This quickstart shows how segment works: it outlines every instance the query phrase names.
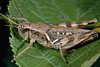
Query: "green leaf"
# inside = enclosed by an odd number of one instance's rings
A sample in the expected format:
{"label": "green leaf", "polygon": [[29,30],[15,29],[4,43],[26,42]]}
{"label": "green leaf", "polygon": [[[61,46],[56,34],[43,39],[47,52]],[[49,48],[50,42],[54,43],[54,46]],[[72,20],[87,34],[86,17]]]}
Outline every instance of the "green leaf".
{"label": "green leaf", "polygon": [[[11,16],[17,18],[21,18],[21,15],[18,10],[18,7],[24,17],[25,18],[30,22],[41,22],[53,24],[58,24],[63,22],[67,22],[88,20],[95,18],[97,18],[98,21],[100,21],[100,14],[99,16],[100,8],[100,0],[16,0],[17,6],[14,1],[15,0],[12,0],[9,5],[8,8],[9,12]],[[20,67],[69,67],[81,67],[81,65],[85,63],[87,60],[91,59],[91,58],[99,53],[100,53],[100,47],[99,42],[100,44],[100,39],[99,39],[95,41],[94,41],[79,48],[69,54],[68,55],[65,51],[64,53],[66,54],[66,58],[69,63],[67,64],[64,62],[60,55],[60,52],[57,50],[49,48],[44,47],[37,43],[35,43],[26,51],[19,57],[16,60],[16,64]],[[19,36],[18,31],[17,29],[11,27],[11,36],[10,40],[11,46],[15,56],[25,48],[29,43],[29,41],[23,41],[23,39]],[[92,62],[91,64],[93,64]]]}
{"label": "green leaf", "polygon": [[100,57],[100,53],[96,55],[89,60],[88,60],[81,66],[84,67],[91,67],[94,62]]}

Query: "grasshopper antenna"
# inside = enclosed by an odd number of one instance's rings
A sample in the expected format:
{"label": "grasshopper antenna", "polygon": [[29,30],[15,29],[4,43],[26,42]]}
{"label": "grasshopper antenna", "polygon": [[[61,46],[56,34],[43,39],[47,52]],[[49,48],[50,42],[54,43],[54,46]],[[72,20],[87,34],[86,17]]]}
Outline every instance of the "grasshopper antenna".
{"label": "grasshopper antenna", "polygon": [[21,17],[24,18],[22,12],[21,12],[17,3],[16,0],[14,0],[15,3],[19,13],[20,13]]}
{"label": "grasshopper antenna", "polygon": [[1,17],[2,16],[12,23],[16,25],[19,25],[4,15],[0,13]]}

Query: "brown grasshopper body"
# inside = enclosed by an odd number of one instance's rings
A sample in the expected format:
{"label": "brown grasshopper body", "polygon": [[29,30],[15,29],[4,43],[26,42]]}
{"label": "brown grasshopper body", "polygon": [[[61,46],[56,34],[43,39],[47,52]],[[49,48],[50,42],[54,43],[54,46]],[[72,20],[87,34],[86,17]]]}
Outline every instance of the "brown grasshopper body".
{"label": "brown grasshopper body", "polygon": [[[80,44],[82,42],[83,42],[94,39],[94,38],[98,37],[98,35],[97,31],[94,31],[82,29],[75,28],[75,26],[76,25],[77,28],[78,26],[77,22],[76,24],[74,23],[75,24],[71,26],[74,26],[74,27],[70,27],[66,26],[66,28],[63,24],[63,27],[61,24],[57,25],[47,24],[38,22],[34,23],[30,23],[26,21],[23,22],[18,25],[19,30],[18,28],[18,30],[21,37],[25,40],[28,38],[31,40],[31,39],[35,41],[33,42],[37,41],[44,46],[51,48],[58,49],[60,48],[58,47],[59,45],[61,49],[65,50],[69,49],[74,46]],[[97,21],[98,20],[94,19],[90,21],[85,21],[79,24],[79,26],[82,26],[97,22]],[[23,35],[24,34],[26,35]]]}
{"label": "brown grasshopper body", "polygon": [[63,56],[62,50],[63,51],[65,51],[72,48],[77,45],[81,44],[94,39],[98,37],[98,33],[99,32],[90,30],[82,29],[81,29],[77,27],[82,27],[87,26],[87,25],[96,23],[98,21],[95,19],[87,21],[84,21],[80,23],[74,23],[76,22],[70,23],[63,23],[55,25],[51,24],[49,24],[38,22],[33,23],[29,22],[24,18],[13,18],[16,20],[21,20],[23,21],[18,24],[15,23],[8,18],[1,14],[3,16],[9,20],[13,23],[17,25],[18,31],[20,36],[25,40],[30,39],[30,41],[29,45],[16,56],[14,58],[12,61],[16,60],[16,59],[28,49],[29,49],[29,46],[30,48],[32,44],[36,41],[42,45],[46,47],[53,48],[59,50],[60,50],[61,55],[64,60],[66,59]]}
{"label": "brown grasshopper body", "polygon": [[[18,23],[18,30],[21,37],[25,40],[27,40],[29,37],[30,41],[30,44],[21,52],[16,56],[15,55],[14,61],[17,58],[28,49],[29,49],[30,46],[36,41],[42,45],[46,47],[52,48],[60,50],[61,55],[64,60],[65,58],[63,56],[62,51],[65,51],[71,48],[73,48],[73,47],[82,43],[85,43],[87,41],[92,40],[98,37],[98,35],[97,31],[94,31],[82,29],[76,28],[79,26],[85,26],[89,24],[92,24],[97,22],[97,20],[95,19],[89,21],[85,21],[81,23],[73,23],[75,24],[71,23],[73,24],[70,23],[66,24],[64,23],[56,25],[49,24],[38,22],[34,23],[30,23],[26,20],[24,18],[23,23],[22,21],[19,25]],[[64,24],[66,25],[63,25]]]}

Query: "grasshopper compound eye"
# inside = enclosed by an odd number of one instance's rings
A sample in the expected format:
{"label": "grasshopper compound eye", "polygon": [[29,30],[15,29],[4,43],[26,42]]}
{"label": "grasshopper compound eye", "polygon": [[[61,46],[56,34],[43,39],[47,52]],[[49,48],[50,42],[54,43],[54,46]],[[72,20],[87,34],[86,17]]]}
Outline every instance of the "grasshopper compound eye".
{"label": "grasshopper compound eye", "polygon": [[25,29],[25,26],[23,25],[20,27],[23,29]]}
{"label": "grasshopper compound eye", "polygon": [[29,23],[25,23],[23,22],[19,24],[18,27],[18,28],[23,30],[28,29],[30,28],[30,24]]}

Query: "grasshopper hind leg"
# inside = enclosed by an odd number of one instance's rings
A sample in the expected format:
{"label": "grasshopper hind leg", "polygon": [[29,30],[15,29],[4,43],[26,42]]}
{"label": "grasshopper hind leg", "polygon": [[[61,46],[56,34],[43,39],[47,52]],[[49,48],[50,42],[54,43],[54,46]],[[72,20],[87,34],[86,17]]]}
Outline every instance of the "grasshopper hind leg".
{"label": "grasshopper hind leg", "polygon": [[80,22],[76,22],[66,23],[67,22],[59,24],[59,26],[66,27],[70,27],[79,28],[77,27],[81,28],[85,28],[84,27],[89,25],[92,24],[96,23],[97,21],[97,19],[92,19],[94,20],[84,21]]}

